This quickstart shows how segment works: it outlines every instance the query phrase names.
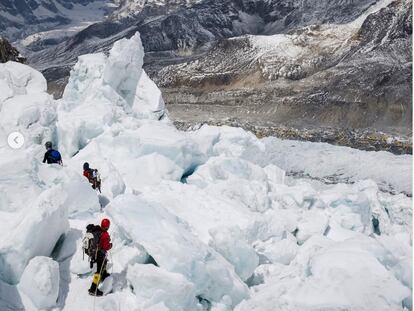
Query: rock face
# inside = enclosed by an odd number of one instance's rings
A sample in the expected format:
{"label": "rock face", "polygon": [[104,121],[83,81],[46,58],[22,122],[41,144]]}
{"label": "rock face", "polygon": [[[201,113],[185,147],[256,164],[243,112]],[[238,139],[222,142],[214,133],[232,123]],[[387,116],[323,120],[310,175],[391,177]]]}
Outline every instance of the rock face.
{"label": "rock face", "polygon": [[216,119],[232,117],[262,125],[284,124],[292,127],[332,126],[350,128],[363,128],[370,127],[391,131],[395,129],[409,132],[412,124],[412,89],[411,85],[412,75],[412,7],[411,2],[397,1],[364,17],[344,25],[324,25],[301,28],[284,35],[277,35],[269,37],[247,36],[223,40],[215,44],[205,55],[187,63],[169,66],[154,74],[156,82],[163,88],[165,98],[173,118],[185,120],[202,121],[212,116]]}
{"label": "rock face", "polygon": [[406,134],[411,131],[412,93],[411,81],[412,77],[412,3],[406,0],[361,0],[356,2],[339,0],[293,0],[288,2],[281,0],[233,0],[224,2],[211,0],[120,0],[111,15],[102,22],[96,23],[61,41],[51,42],[49,37],[26,45],[29,61],[35,68],[42,70],[49,82],[49,90],[59,96],[67,81],[67,77],[78,55],[99,51],[108,51],[116,40],[140,32],[146,53],[145,69],[151,78],[161,87],[172,117],[177,120],[197,122],[213,119],[236,118],[261,126],[318,127],[371,128]]}
{"label": "rock face", "polygon": [[149,55],[147,63],[156,63],[162,66],[167,63],[182,62],[204,50],[217,40],[249,34],[256,35],[269,35],[279,33],[285,33],[296,28],[314,24],[350,22],[376,2],[375,0],[361,0],[356,3],[339,0],[308,1],[296,0],[292,1],[276,0],[271,1],[259,0],[233,0],[224,2],[211,0],[153,0],[143,1],[121,0],[119,6],[109,18],[100,23],[93,24],[52,49],[33,56],[34,64],[44,70],[46,61],[52,61],[54,67],[63,63],[72,65],[80,53],[93,52],[97,50],[109,50],[115,40],[124,37],[130,37],[135,31],[140,31],[146,53]]}
{"label": "rock face", "polygon": [[40,0],[0,0],[0,33],[6,36],[8,39],[13,40],[20,38],[25,35],[29,35],[40,31],[49,30],[59,25],[69,25],[74,21],[87,21],[91,15],[101,15],[97,12],[112,0],[52,0],[48,1]]}
{"label": "rock face", "polygon": [[[355,18],[370,5],[375,2],[370,0],[359,1],[356,5],[347,1],[291,1],[287,2],[282,0],[265,1],[261,0],[238,0],[224,1],[205,0],[201,1],[190,1],[191,5],[183,5],[189,1],[178,1],[181,5],[171,13],[171,4],[164,5],[170,1],[165,1],[161,9],[150,10],[143,10],[136,16],[137,20],[136,25],[143,35],[146,51],[155,52],[191,48],[197,47],[201,44],[210,42],[216,39],[238,36],[245,34],[267,34],[283,33],[295,28],[315,23],[324,23],[329,22],[342,23],[350,21]],[[157,16],[158,18],[149,20],[149,16]]]}
{"label": "rock face", "polygon": [[0,63],[4,63],[8,61],[13,61],[23,63],[25,63],[26,59],[20,54],[18,50],[11,45],[6,39],[0,37]]}

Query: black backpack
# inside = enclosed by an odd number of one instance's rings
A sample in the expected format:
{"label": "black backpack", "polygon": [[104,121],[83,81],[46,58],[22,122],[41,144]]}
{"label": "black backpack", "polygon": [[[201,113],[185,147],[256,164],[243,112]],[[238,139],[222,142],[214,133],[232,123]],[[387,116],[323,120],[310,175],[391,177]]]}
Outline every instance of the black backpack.
{"label": "black backpack", "polygon": [[97,254],[99,250],[99,244],[102,231],[100,226],[98,225],[88,224],[86,228],[86,233],[82,241],[82,247],[84,251],[85,254],[89,256],[91,261],[95,261],[97,257]]}

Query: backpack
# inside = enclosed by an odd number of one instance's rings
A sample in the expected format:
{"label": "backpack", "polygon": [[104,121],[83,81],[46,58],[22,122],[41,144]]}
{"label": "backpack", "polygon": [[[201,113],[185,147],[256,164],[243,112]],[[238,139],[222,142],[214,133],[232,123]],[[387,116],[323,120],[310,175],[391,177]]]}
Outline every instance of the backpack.
{"label": "backpack", "polygon": [[97,256],[97,252],[99,251],[99,244],[102,231],[100,226],[98,225],[89,224],[86,228],[86,233],[82,241],[82,248],[85,254],[89,256],[91,261],[95,261]]}
{"label": "backpack", "polygon": [[101,179],[100,174],[97,169],[90,169],[89,171],[90,175],[89,180],[92,185],[93,189],[95,189],[99,190],[100,193],[101,191]]}
{"label": "backpack", "polygon": [[59,163],[61,161],[61,157],[60,153],[56,150],[52,150],[50,154],[50,159],[52,163]]}
{"label": "backpack", "polygon": [[98,182],[100,182],[101,181],[100,174],[97,169],[92,169],[91,172],[91,178],[97,181]]}

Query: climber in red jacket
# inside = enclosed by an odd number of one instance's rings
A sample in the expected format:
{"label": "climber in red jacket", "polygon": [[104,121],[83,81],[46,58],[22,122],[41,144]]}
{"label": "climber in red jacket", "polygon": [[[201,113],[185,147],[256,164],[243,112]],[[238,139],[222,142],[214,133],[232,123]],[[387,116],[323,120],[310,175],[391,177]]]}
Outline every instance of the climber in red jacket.
{"label": "climber in red jacket", "polygon": [[109,226],[110,228],[110,223],[109,219],[105,218],[101,222],[101,233],[99,241],[99,246],[96,258],[97,270],[93,277],[93,281],[89,290],[89,294],[95,296],[102,296],[103,292],[98,289],[98,284],[110,275],[106,270],[107,260],[107,253],[112,247],[110,236],[108,232]]}
{"label": "climber in red jacket", "polygon": [[92,186],[93,189],[97,189],[100,193],[101,191],[101,178],[99,173],[97,169],[93,169],[89,167],[89,163],[87,162],[86,161],[83,165],[83,176],[85,176],[92,185]]}

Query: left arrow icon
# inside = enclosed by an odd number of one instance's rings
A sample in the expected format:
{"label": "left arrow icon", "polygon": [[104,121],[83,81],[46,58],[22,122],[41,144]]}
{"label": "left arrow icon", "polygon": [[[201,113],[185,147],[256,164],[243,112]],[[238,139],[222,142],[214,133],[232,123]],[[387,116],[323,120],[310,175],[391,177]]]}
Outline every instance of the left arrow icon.
{"label": "left arrow icon", "polygon": [[16,149],[20,149],[24,144],[24,139],[23,135],[19,132],[13,132],[9,134],[8,139],[8,144],[11,148]]}

